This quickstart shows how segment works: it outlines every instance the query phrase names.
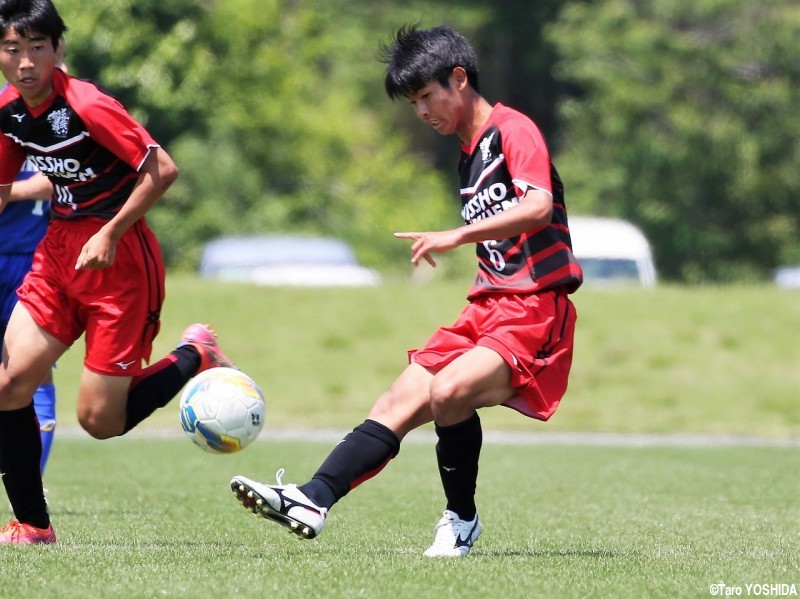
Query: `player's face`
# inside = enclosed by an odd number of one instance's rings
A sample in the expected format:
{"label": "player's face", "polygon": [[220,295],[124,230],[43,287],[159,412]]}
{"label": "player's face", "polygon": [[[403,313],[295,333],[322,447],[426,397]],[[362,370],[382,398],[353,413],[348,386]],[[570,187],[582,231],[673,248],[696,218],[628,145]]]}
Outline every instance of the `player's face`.
{"label": "player's face", "polygon": [[417,116],[432,127],[439,133],[443,135],[448,135],[461,132],[464,127],[465,114],[463,98],[461,91],[461,81],[455,74],[450,76],[450,85],[445,87],[437,81],[429,83],[412,95],[408,96],[408,100],[414,109]]}
{"label": "player's face", "polygon": [[37,106],[46,99],[52,91],[52,79],[57,57],[51,39],[36,32],[28,32],[28,36],[20,36],[13,27],[8,27],[3,34],[0,44],[0,69],[5,79],[19,91],[26,103],[33,107]]}

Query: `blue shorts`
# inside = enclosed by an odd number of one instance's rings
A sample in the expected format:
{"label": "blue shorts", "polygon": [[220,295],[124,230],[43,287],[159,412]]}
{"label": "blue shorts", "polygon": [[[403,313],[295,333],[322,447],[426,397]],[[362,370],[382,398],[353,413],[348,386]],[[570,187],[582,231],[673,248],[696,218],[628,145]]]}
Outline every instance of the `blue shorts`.
{"label": "blue shorts", "polygon": [[31,268],[33,257],[33,253],[20,253],[18,254],[0,254],[0,330],[4,333],[12,311],[17,302],[17,291],[25,275]]}

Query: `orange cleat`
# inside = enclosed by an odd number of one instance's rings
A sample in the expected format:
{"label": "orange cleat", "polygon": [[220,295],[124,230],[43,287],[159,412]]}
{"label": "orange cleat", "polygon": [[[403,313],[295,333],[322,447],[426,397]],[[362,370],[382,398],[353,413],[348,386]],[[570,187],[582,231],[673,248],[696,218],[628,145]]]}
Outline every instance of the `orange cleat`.
{"label": "orange cleat", "polygon": [[15,520],[8,523],[0,528],[0,544],[19,544],[23,545],[38,544],[52,544],[56,542],[56,534],[51,524],[45,529],[38,528],[30,524],[24,523]]}
{"label": "orange cleat", "polygon": [[217,334],[209,325],[205,324],[196,323],[189,326],[184,332],[178,347],[190,345],[196,349],[200,355],[201,359],[201,364],[196,374],[215,367],[225,367],[236,368],[235,364],[228,359],[217,343]]}

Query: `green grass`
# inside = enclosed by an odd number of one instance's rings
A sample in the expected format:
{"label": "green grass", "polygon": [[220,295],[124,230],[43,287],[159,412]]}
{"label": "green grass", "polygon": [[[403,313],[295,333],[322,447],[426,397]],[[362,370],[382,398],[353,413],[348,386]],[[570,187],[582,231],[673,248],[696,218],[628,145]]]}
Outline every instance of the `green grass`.
{"label": "green grass", "polygon": [[[581,290],[573,296],[579,312],[573,370],[567,394],[555,416],[544,426],[503,408],[484,411],[485,426],[504,430],[681,433],[759,436],[781,439],[800,438],[800,367],[800,294],[770,287],[715,287],[681,288],[663,286],[657,289]],[[156,359],[171,350],[186,324],[197,320],[211,322],[219,332],[225,350],[265,390],[268,406],[268,428],[305,427],[349,428],[364,419],[373,402],[407,364],[405,350],[422,345],[437,326],[453,322],[464,303],[466,282],[417,284],[393,278],[381,287],[358,289],[277,289],[231,284],[215,284],[184,275],[168,276],[162,331],[153,350]],[[83,355],[82,339],[60,362],[56,375],[59,392],[61,426],[75,426],[74,396]],[[155,416],[146,426],[175,427],[174,404]]]}
{"label": "green grass", "polygon": [[[800,296],[770,288],[673,288],[580,291],[574,298],[579,312],[575,359],[569,391],[553,421],[543,425],[501,408],[481,414],[487,436],[505,431],[536,431],[538,444],[485,443],[477,498],[486,530],[469,560],[433,561],[421,557],[443,505],[431,442],[409,441],[389,468],[336,506],[320,539],[304,542],[237,507],[226,486],[236,472],[270,480],[278,467],[287,467],[287,480],[302,481],[311,475],[335,442],[328,436],[318,442],[287,441],[278,434],[282,428],[348,429],[363,420],[374,400],[406,365],[405,350],[422,344],[438,325],[452,323],[464,302],[465,284],[437,282],[419,286],[395,279],[376,289],[272,289],[238,285],[213,285],[189,276],[171,276],[155,358],[167,353],[190,321],[209,321],[218,329],[225,349],[265,390],[269,416],[261,439],[245,451],[231,456],[209,456],[180,436],[175,401],[126,438],[100,442],[75,433],[75,394],[83,353],[82,340],[58,363],[59,429],[46,479],[60,544],[53,547],[6,547],[0,553],[4,597],[266,597],[521,597],[708,597],[710,584],[800,584],[800,457],[797,441],[800,437]],[[570,445],[548,433],[562,431],[766,437],[776,444],[603,446],[579,440]]]}
{"label": "green grass", "polygon": [[313,541],[300,541],[276,525],[246,513],[234,500],[226,484],[236,472],[270,480],[276,467],[285,466],[292,481],[308,478],[333,443],[262,440],[239,454],[219,457],[204,453],[182,438],[149,438],[141,434],[104,442],[67,435],[57,441],[47,478],[59,545],[48,547],[5,547],[0,553],[4,597],[359,597],[399,599],[409,597],[709,597],[709,584],[784,583],[800,585],[800,481],[800,455],[795,447],[621,447],[553,444],[527,445],[486,444],[483,454],[477,499],[486,531],[467,560],[429,560],[422,557],[443,504],[430,443],[409,442],[382,474],[354,491],[333,509],[323,534]]}

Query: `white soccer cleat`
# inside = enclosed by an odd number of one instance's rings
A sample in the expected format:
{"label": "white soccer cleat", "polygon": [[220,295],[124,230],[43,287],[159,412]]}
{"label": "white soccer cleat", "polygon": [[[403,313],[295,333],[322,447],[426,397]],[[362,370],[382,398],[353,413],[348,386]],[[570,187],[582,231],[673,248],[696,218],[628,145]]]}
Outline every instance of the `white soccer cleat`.
{"label": "white soccer cleat", "polygon": [[231,488],[240,504],[255,514],[277,522],[299,537],[309,539],[313,538],[321,532],[327,515],[327,509],[316,505],[294,484],[283,485],[281,481],[284,469],[280,468],[276,474],[277,485],[268,485],[254,481],[242,476],[235,476],[231,481]]}
{"label": "white soccer cleat", "polygon": [[445,510],[442,517],[435,526],[435,537],[433,543],[423,554],[427,557],[463,557],[468,555],[473,545],[478,539],[482,531],[482,527],[477,514],[472,521],[461,520],[457,514],[449,510]]}

